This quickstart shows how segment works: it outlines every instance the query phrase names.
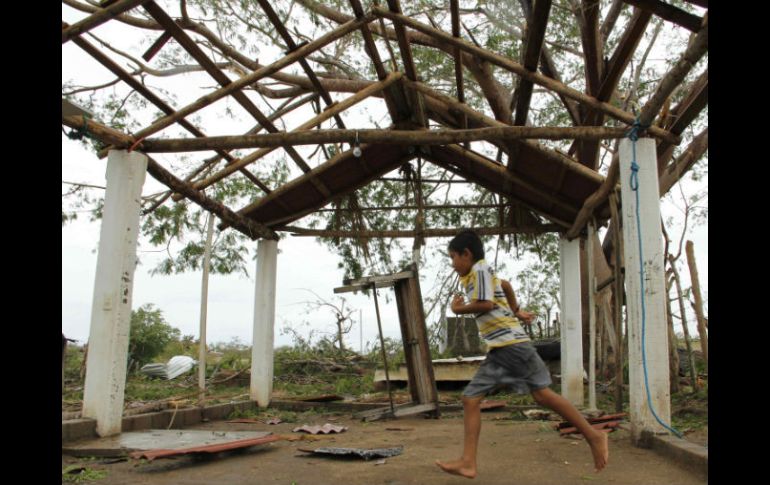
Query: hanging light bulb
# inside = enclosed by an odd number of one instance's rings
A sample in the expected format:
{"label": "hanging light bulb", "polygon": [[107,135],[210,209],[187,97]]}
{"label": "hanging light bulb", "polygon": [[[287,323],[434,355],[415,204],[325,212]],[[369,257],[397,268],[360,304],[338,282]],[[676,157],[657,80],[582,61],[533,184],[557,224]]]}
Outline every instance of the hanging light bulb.
{"label": "hanging light bulb", "polygon": [[359,142],[358,135],[358,131],[356,131],[356,135],[355,142],[353,150],[353,155],[358,158],[360,158],[362,154],[362,153]]}

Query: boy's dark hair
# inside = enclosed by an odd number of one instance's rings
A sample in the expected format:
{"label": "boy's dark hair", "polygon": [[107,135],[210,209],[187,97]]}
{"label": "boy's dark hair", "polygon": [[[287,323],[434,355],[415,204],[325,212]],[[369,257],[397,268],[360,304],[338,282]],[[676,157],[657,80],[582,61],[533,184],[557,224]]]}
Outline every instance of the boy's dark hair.
{"label": "boy's dark hair", "polygon": [[474,231],[470,230],[464,230],[452,239],[449,244],[449,250],[453,251],[459,254],[461,254],[467,247],[473,256],[474,262],[479,260],[484,259],[484,249],[482,241]]}

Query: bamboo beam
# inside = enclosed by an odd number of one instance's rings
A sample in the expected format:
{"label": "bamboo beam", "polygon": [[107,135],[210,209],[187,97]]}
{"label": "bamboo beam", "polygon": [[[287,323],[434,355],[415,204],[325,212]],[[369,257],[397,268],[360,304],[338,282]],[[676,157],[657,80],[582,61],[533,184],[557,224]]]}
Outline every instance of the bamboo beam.
{"label": "bamboo beam", "polygon": [[693,32],[698,32],[701,27],[702,18],[687,12],[679,8],[664,2],[656,0],[623,0],[627,3],[648,11],[668,21],[681,26]]}
{"label": "bamboo beam", "polygon": [[[334,115],[345,110],[370,96],[374,93],[382,90],[399,80],[404,75],[399,72],[393,72],[384,81],[373,84],[353,95],[325,110],[321,113],[308,121],[304,123],[291,132],[278,135],[284,135],[310,129],[328,119]],[[252,163],[258,159],[266,155],[277,148],[280,144],[270,148],[266,148],[259,150],[248,156],[226,167],[219,172],[195,184],[196,189],[200,190],[216,182],[229,175],[235,171]],[[322,194],[327,198],[331,194]],[[264,135],[252,135],[255,136],[266,136]]]}
{"label": "bamboo beam", "polygon": [[[277,239],[275,232],[263,225],[239,215],[222,204],[204,195],[189,184],[177,178],[149,156],[147,172],[173,191],[180,193],[205,209],[217,215],[222,221],[238,230],[252,239],[262,238],[269,239]],[[62,124],[77,129],[82,129],[85,125],[90,136],[104,143],[112,144],[116,146],[128,146],[132,141],[130,136],[79,115],[62,117]]]}
{"label": "bamboo beam", "polygon": [[[267,0],[257,0],[269,19],[283,39],[287,46],[289,52],[297,49],[297,45],[290,34],[277,15],[270,4]],[[328,92],[321,84],[315,73],[311,68],[306,59],[302,58],[298,61],[305,72],[316,90],[320,95],[327,106],[331,106],[333,101]],[[334,116],[337,125],[341,128],[345,128],[344,123],[339,115]]]}
{"label": "bamboo beam", "polygon": [[[646,126],[650,124],[668,97],[682,81],[708,49],[708,20],[706,15],[701,29],[679,60],[663,78],[660,82],[655,92],[641,110],[639,121],[642,126]],[[619,170],[619,154],[615,153],[604,182],[595,193],[587,198],[574,223],[565,236],[570,239],[575,238],[591,216],[595,208],[604,202],[617,182]]]}
{"label": "bamboo beam", "polygon": [[183,152],[212,150],[213,148],[228,149],[267,147],[279,147],[333,143],[348,143],[352,145],[356,139],[361,143],[420,145],[442,145],[485,140],[549,139],[550,140],[572,139],[591,140],[618,139],[626,136],[627,130],[621,127],[592,127],[588,126],[572,127],[551,127],[505,126],[495,127],[464,129],[414,130],[386,130],[380,129],[346,130],[338,129],[298,131],[257,135],[222,136],[188,139],[146,139],[137,147],[144,152],[151,153]]}
{"label": "bamboo beam", "polygon": [[[133,77],[94,46],[85,40],[78,37],[72,41],[105,67],[116,75],[166,114],[170,114],[174,113],[174,109]],[[178,120],[178,124],[197,137],[205,138],[205,134],[185,119]],[[240,171],[261,189],[266,193],[270,193],[270,189],[254,175],[250,172],[246,170]],[[236,161],[230,154],[222,150],[216,150],[218,154],[224,158],[230,163]]]}
{"label": "bamboo beam", "polygon": [[105,8],[99,10],[86,18],[67,27],[62,29],[62,44],[100,25],[117,16],[134,8],[149,0],[120,0]]}
{"label": "bamboo beam", "polygon": [[[232,82],[206,55],[188,35],[178,26],[170,16],[154,2],[150,1],[143,6],[157,22],[166,28],[178,43],[224,88],[231,86]],[[279,131],[273,124],[242,91],[238,90],[232,93],[233,98],[248,112],[268,131],[274,133]],[[292,148],[286,147],[286,152],[304,172],[309,172],[310,168],[301,156]],[[329,195],[329,190],[322,183],[314,183],[315,188],[325,196]],[[139,139],[143,137],[136,135]]]}
{"label": "bamboo beam", "polygon": [[[277,231],[291,232],[293,236],[302,237],[331,237],[354,238],[413,238],[418,236],[425,237],[453,237],[463,230],[462,228],[454,228],[424,229],[420,231],[406,230],[364,231],[340,231],[311,229],[292,226],[276,227]],[[517,228],[507,227],[485,228],[474,228],[475,232],[480,235],[525,234],[541,234],[560,231],[561,227],[555,224],[548,224],[535,227],[523,227]]]}
{"label": "bamboo beam", "polygon": [[[463,50],[480,58],[514,73],[538,85],[564,95],[585,105],[596,109],[614,118],[631,125],[637,119],[632,114],[615,107],[608,103],[599,101],[595,98],[580,92],[541,74],[530,72],[523,66],[507,58],[478,47],[460,39],[456,39],[450,35],[404,16],[390,12],[382,8],[374,6],[371,11],[377,16],[384,17],[396,22],[401,23],[444,42],[459,47]],[[676,144],[675,140],[677,137],[657,127],[650,126],[647,131],[652,135],[668,140]]]}
{"label": "bamboo beam", "polygon": [[196,101],[178,110],[174,114],[161,118],[148,127],[136,133],[135,137],[141,140],[167,127],[173,123],[241,89],[250,85],[263,78],[271,75],[302,58],[338,39],[365,24],[372,21],[375,17],[370,14],[360,19],[348,22],[309,43],[304,45],[291,53],[276,61],[232,82],[228,85],[200,98]]}

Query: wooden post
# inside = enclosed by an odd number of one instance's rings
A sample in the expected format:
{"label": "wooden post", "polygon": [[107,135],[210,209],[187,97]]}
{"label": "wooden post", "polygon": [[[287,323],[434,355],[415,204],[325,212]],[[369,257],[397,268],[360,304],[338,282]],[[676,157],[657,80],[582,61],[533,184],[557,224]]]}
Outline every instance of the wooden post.
{"label": "wooden post", "polygon": [[121,432],[127,364],[133,282],[136,260],[136,251],[139,229],[140,198],[147,168],[147,156],[137,152],[128,153],[121,150],[111,150],[108,155],[104,209],[101,227],[92,307],[82,417],[96,419],[96,431],[99,436],[115,435]]}
{"label": "wooden post", "polygon": [[[642,432],[666,432],[654,415],[648,402],[652,404],[655,413],[661,421],[670,425],[670,403],[668,345],[665,305],[666,294],[665,289],[663,250],[655,140],[644,138],[634,142],[625,138],[619,144],[624,249],[625,255],[628,325],[630,409],[632,439],[638,442],[642,437]],[[639,166],[637,192],[632,189],[632,163],[634,143],[636,162]]]}
{"label": "wooden post", "polygon": [[611,216],[613,221],[612,225],[615,260],[614,271],[615,280],[614,295],[615,309],[616,351],[616,356],[615,363],[616,367],[615,386],[615,404],[616,412],[623,412],[623,399],[624,395],[623,391],[624,381],[624,359],[625,349],[623,335],[623,310],[624,276],[622,263],[623,257],[623,241],[620,233],[621,221],[618,208],[619,204],[617,194],[613,191],[609,197]]}
{"label": "wooden post", "polygon": [[264,408],[269,405],[272,393],[274,364],[273,359],[274,328],[277,264],[277,241],[262,239],[258,242],[255,296],[253,338],[250,389],[250,396],[252,400],[256,401],[259,407]]}
{"label": "wooden post", "polygon": [[694,253],[693,241],[688,240],[685,245],[688,264],[690,275],[692,289],[695,302],[695,308],[700,338],[700,343],[706,368],[708,369],[708,338],[706,329],[705,318],[703,312],[703,306],[699,283],[699,278]]}
{"label": "wooden post", "polygon": [[697,380],[697,375],[694,356],[689,332],[685,308],[679,274],[673,256],[669,256],[670,264],[674,277],[674,281],[677,294],[677,299],[680,310],[680,315],[687,352],[690,365],[690,375],[693,391],[699,390],[699,386]]}
{"label": "wooden post", "polygon": [[199,341],[199,369],[198,376],[199,398],[199,405],[203,405],[203,400],[205,396],[206,360],[206,334],[207,312],[208,285],[210,262],[211,249],[215,217],[213,213],[209,213],[208,219],[207,236],[204,257],[201,296],[200,326]]}
{"label": "wooden post", "polygon": [[596,324],[595,295],[596,279],[594,269],[594,238],[595,228],[593,222],[589,222],[586,251],[587,261],[588,285],[589,336],[589,385],[588,383],[589,402],[588,406],[590,410],[596,410]]}
{"label": "wooden post", "polygon": [[564,397],[577,407],[584,407],[583,372],[582,326],[580,280],[580,239],[569,241],[564,238],[560,238],[561,317],[561,392]]}

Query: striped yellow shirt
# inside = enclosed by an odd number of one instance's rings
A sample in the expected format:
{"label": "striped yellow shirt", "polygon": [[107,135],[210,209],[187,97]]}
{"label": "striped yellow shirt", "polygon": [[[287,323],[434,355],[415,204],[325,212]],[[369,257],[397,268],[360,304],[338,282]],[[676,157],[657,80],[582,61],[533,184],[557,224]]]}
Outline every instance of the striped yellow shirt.
{"label": "striped yellow shirt", "polygon": [[513,314],[508,304],[499,280],[490,266],[483,259],[476,262],[466,276],[460,277],[460,283],[465,290],[468,300],[486,300],[494,302],[493,310],[475,315],[475,319],[481,336],[490,348],[501,347],[530,340],[517,318]]}

